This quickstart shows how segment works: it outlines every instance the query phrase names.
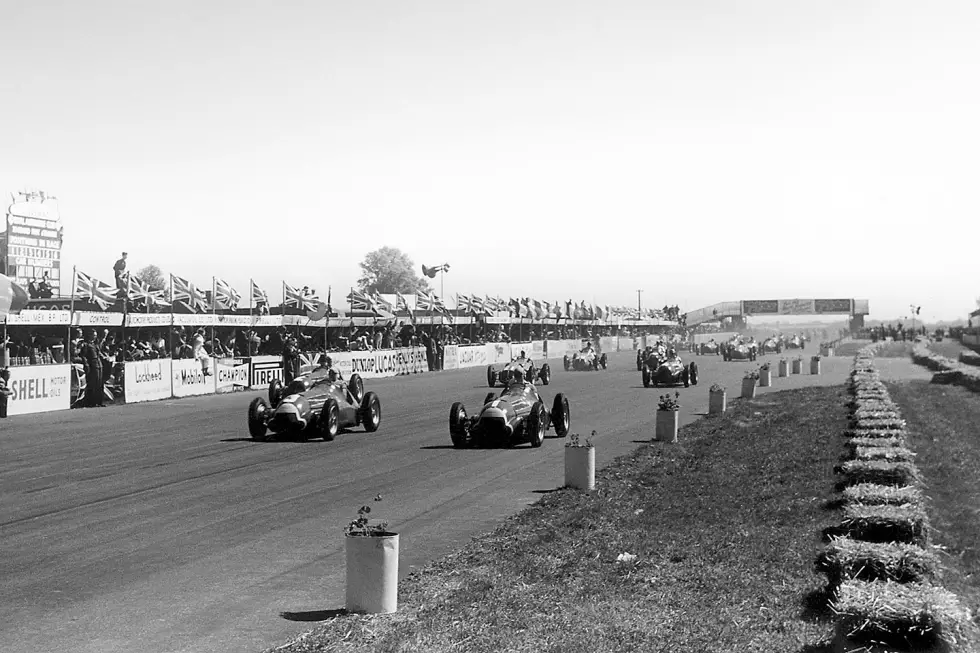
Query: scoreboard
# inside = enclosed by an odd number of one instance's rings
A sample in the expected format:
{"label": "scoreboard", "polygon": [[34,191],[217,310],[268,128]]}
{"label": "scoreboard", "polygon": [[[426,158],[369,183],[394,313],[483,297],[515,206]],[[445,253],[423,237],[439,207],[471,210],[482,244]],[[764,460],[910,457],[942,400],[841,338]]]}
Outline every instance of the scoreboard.
{"label": "scoreboard", "polygon": [[63,230],[57,200],[38,191],[19,193],[7,210],[5,228],[0,234],[0,256],[5,267],[4,272],[26,288],[31,280],[40,282],[46,275],[55,293],[59,291],[61,276],[61,257]]}

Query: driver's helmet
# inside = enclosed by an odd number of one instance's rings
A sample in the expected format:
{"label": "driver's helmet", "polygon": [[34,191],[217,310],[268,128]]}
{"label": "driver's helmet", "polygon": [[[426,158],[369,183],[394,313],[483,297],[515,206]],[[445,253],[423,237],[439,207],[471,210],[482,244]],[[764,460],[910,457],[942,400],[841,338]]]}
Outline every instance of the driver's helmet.
{"label": "driver's helmet", "polygon": [[522,359],[526,358],[526,354],[524,350],[521,350],[520,353],[519,358]]}
{"label": "driver's helmet", "polygon": [[673,358],[677,357],[677,353],[676,353],[675,349],[672,348],[668,350],[668,357]]}
{"label": "driver's helmet", "polygon": [[285,395],[301,394],[309,390],[309,383],[307,377],[300,377],[295,379],[287,386]]}
{"label": "driver's helmet", "polygon": [[327,372],[327,378],[331,383],[336,382],[339,378],[339,374],[336,369],[331,367]]}

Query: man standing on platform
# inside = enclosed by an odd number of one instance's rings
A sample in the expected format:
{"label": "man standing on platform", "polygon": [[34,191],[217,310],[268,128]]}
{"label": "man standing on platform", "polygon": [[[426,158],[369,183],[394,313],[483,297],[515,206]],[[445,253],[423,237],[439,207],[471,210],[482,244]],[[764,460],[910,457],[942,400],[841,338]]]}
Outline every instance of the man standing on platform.
{"label": "man standing on platform", "polygon": [[85,406],[90,407],[104,406],[102,375],[102,362],[96,340],[96,333],[94,329],[89,329],[86,334],[86,339],[81,348],[81,356],[86,377],[86,393]]}

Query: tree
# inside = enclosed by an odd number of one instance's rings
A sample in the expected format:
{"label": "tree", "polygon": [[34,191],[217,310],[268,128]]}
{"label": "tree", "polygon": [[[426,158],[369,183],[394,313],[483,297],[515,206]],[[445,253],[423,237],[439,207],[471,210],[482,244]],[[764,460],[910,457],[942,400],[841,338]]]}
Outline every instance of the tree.
{"label": "tree", "polygon": [[142,268],[135,273],[135,277],[147,285],[151,290],[158,291],[165,290],[168,286],[168,280],[160,268],[153,263]]}
{"label": "tree", "polygon": [[431,289],[426,279],[416,275],[414,262],[404,253],[399,249],[386,246],[368,253],[360,264],[362,275],[358,282],[358,287],[360,291],[370,294],[376,292],[386,294],[399,293],[406,294],[412,294],[419,290],[427,292]]}

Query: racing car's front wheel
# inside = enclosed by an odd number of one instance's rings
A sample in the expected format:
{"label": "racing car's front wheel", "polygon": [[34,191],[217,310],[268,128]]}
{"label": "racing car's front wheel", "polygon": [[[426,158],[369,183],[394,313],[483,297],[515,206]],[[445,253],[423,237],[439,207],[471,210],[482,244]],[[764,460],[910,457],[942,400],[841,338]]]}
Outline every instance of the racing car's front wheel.
{"label": "racing car's front wheel", "polygon": [[278,406],[284,394],[284,390],[282,382],[278,379],[273,379],[269,385],[268,394],[268,398],[269,404],[273,407]]}
{"label": "racing car's front wheel", "polygon": [[248,410],[248,427],[250,435],[253,439],[260,440],[264,440],[267,432],[267,415],[269,411],[269,405],[263,397],[256,397],[250,404]]}
{"label": "racing car's front wheel", "polygon": [[492,366],[488,366],[487,371],[487,381],[489,387],[495,387],[497,380],[497,373]]}
{"label": "racing car's front wheel", "polygon": [[697,364],[695,362],[691,362],[689,366],[689,373],[690,383],[697,386],[699,377]]}
{"label": "racing car's front wheel", "polygon": [[318,421],[317,425],[319,434],[325,442],[334,440],[339,431],[339,407],[336,400],[330,396],[324,404],[318,417]]}
{"label": "racing car's front wheel", "polygon": [[540,371],[540,377],[543,385],[549,385],[551,377],[550,365],[546,363],[542,367]]}
{"label": "racing car's front wheel", "polygon": [[364,395],[361,408],[361,419],[365,429],[368,433],[377,431],[380,425],[381,417],[381,406],[380,401],[376,393],[369,392]]}
{"label": "racing car's front wheel", "polygon": [[528,438],[530,443],[533,448],[538,448],[543,444],[547,422],[546,414],[544,406],[539,400],[532,407],[527,419],[526,429]]}
{"label": "racing car's front wheel", "polygon": [[355,404],[362,402],[364,395],[364,386],[362,377],[359,374],[353,373],[348,382],[348,387],[354,400]]}
{"label": "racing car's front wheel", "polygon": [[560,437],[565,437],[568,433],[570,426],[570,409],[567,397],[562,393],[558,393],[555,398],[552,409],[551,418],[556,434]]}
{"label": "racing car's front wheel", "polygon": [[642,380],[644,388],[649,388],[651,383],[651,374],[648,369],[644,367],[642,371]]}
{"label": "racing car's front wheel", "polygon": [[607,356],[604,352],[599,359],[599,364],[604,370],[607,369]]}
{"label": "racing car's front wheel", "polygon": [[450,432],[452,443],[455,448],[466,448],[469,444],[469,435],[467,425],[468,417],[465,408],[461,402],[454,402],[451,408],[450,415]]}
{"label": "racing car's front wheel", "polygon": [[566,354],[563,358],[564,369],[566,372],[569,371],[570,367],[570,360],[569,358]]}

